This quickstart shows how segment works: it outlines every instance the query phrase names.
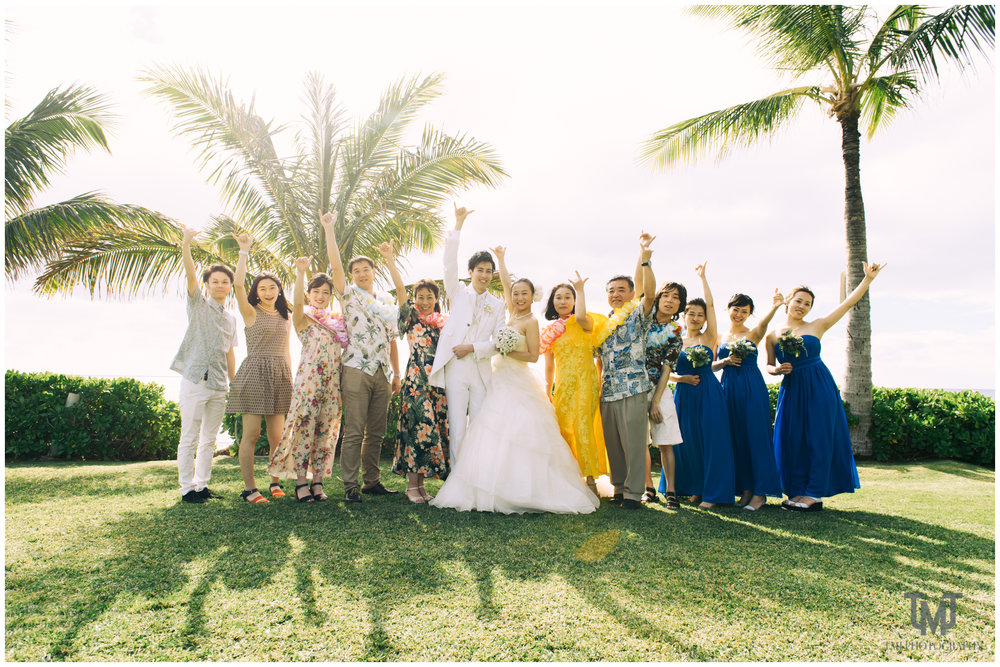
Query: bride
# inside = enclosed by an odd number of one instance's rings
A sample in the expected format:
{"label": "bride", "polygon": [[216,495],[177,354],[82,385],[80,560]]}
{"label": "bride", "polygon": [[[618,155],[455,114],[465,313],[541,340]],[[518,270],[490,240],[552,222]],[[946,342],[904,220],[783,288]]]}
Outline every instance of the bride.
{"label": "bride", "polygon": [[473,510],[508,513],[541,512],[568,513],[591,513],[599,506],[599,501],[583,481],[580,469],[568,445],[561,435],[553,408],[527,364],[536,362],[539,355],[539,325],[531,311],[536,291],[530,280],[522,278],[512,284],[505,263],[505,247],[492,249],[497,256],[509,318],[507,326],[517,331],[518,343],[514,350],[493,360],[494,371],[482,407],[466,434],[461,454],[446,481],[430,504],[465,511]]}

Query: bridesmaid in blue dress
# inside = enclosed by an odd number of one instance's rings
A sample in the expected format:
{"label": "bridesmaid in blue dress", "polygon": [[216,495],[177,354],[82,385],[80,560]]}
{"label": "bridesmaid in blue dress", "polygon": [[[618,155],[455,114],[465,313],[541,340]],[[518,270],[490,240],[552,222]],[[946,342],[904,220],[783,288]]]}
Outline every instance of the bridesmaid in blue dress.
{"label": "bridesmaid in blue dress", "polygon": [[[726,399],[734,452],[736,490],[742,494],[738,504],[748,510],[758,510],[765,504],[767,495],[781,497],[781,489],[774,456],[769,396],[767,388],[758,365],[758,346],[778,308],[784,304],[784,297],[775,289],[770,310],[752,330],[744,324],[754,310],[753,300],[745,294],[736,294],[729,300],[728,311],[731,325],[728,333],[719,335],[717,360],[713,365],[713,371],[723,370],[721,383]],[[740,356],[740,349],[748,346],[745,356]],[[731,354],[734,343],[737,351]]]}
{"label": "bridesmaid in blue dress", "polygon": [[[689,301],[684,312],[686,335],[683,342],[685,348],[680,355],[670,379],[676,383],[674,397],[683,443],[675,448],[675,483],[678,494],[691,496],[691,502],[702,508],[709,508],[721,504],[732,504],[735,496],[735,478],[732,443],[728,416],[722,387],[712,371],[712,362],[717,331],[713,299],[705,275],[705,263],[695,268],[702,282],[704,297]],[[692,354],[703,359],[692,359]]]}
{"label": "bridesmaid in blue dress", "polygon": [[823,508],[822,498],[853,491],[860,487],[845,413],[834,378],[820,357],[822,335],[843,317],[863,296],[884,265],[864,263],[865,277],[855,290],[827,316],[810,321],[803,320],[813,306],[814,294],[806,287],[795,287],[788,300],[788,316],[785,325],[769,333],[766,339],[767,369],[770,374],[783,377],[778,399],[774,433],[775,454],[783,490],[788,497],[782,504],[783,509],[798,511],[819,511]]}

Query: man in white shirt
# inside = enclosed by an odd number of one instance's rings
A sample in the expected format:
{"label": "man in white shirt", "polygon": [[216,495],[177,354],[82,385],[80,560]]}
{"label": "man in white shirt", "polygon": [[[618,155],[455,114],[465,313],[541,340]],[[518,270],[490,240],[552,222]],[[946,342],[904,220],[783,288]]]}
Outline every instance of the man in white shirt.
{"label": "man in white shirt", "polygon": [[457,257],[461,229],[466,218],[472,211],[455,207],[456,227],[446,237],[444,256],[444,284],[449,303],[449,318],[442,330],[429,380],[431,385],[445,389],[448,407],[449,431],[449,462],[454,467],[469,422],[478,412],[486,393],[486,386],[492,373],[491,358],[497,351],[491,339],[495,338],[496,331],[504,325],[506,318],[504,302],[487,291],[495,270],[494,260],[488,251],[479,251],[470,258],[468,265],[470,284],[466,285],[459,281]]}

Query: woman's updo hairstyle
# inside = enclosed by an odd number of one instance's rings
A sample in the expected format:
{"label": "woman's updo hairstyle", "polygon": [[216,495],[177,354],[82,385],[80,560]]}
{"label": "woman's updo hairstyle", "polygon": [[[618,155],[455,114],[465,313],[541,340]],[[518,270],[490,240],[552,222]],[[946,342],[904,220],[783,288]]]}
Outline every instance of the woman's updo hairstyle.
{"label": "woman's updo hairstyle", "polygon": [[421,279],[413,285],[413,295],[415,296],[419,290],[424,289],[431,291],[433,294],[435,299],[434,312],[441,312],[439,296],[440,289],[436,281],[428,279]]}
{"label": "woman's updo hairstyle", "polygon": [[331,295],[334,291],[334,285],[330,276],[325,273],[317,273],[310,281],[307,286],[306,293],[310,292],[323,286],[324,285],[328,285],[331,291]]}
{"label": "woman's updo hairstyle", "polygon": [[519,278],[512,283],[511,288],[512,292],[515,286],[521,283],[527,284],[532,294],[532,301],[540,301],[542,297],[540,291],[536,289],[535,285],[530,279],[524,278]]}
{"label": "woman's updo hairstyle", "polygon": [[740,293],[735,293],[730,299],[727,305],[727,310],[728,308],[749,306],[751,315],[754,311],[754,304],[752,300],[748,295]]}

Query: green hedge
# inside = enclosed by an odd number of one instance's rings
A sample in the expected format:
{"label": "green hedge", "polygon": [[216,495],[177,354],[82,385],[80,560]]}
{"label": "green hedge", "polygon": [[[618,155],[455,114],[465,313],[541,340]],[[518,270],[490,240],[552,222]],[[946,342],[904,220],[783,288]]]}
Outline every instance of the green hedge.
{"label": "green hedge", "polygon": [[[176,403],[165,399],[163,385],[142,382],[129,378],[103,379],[47,373],[25,373],[9,370],[5,373],[5,454],[8,459],[32,459],[44,456],[67,459],[102,460],[146,460],[175,458],[180,434],[180,414]],[[65,405],[68,393],[80,394],[79,402],[67,409]]]}
{"label": "green hedge", "polygon": [[[951,392],[942,390],[874,387],[873,393],[872,424],[869,433],[872,440],[874,459],[884,462],[944,458],[990,467],[995,465],[995,400],[974,391]],[[780,384],[768,384],[772,424],[774,419]],[[659,469],[659,456],[657,448],[650,446],[653,469]],[[848,421],[853,424],[856,420],[845,403]]]}

